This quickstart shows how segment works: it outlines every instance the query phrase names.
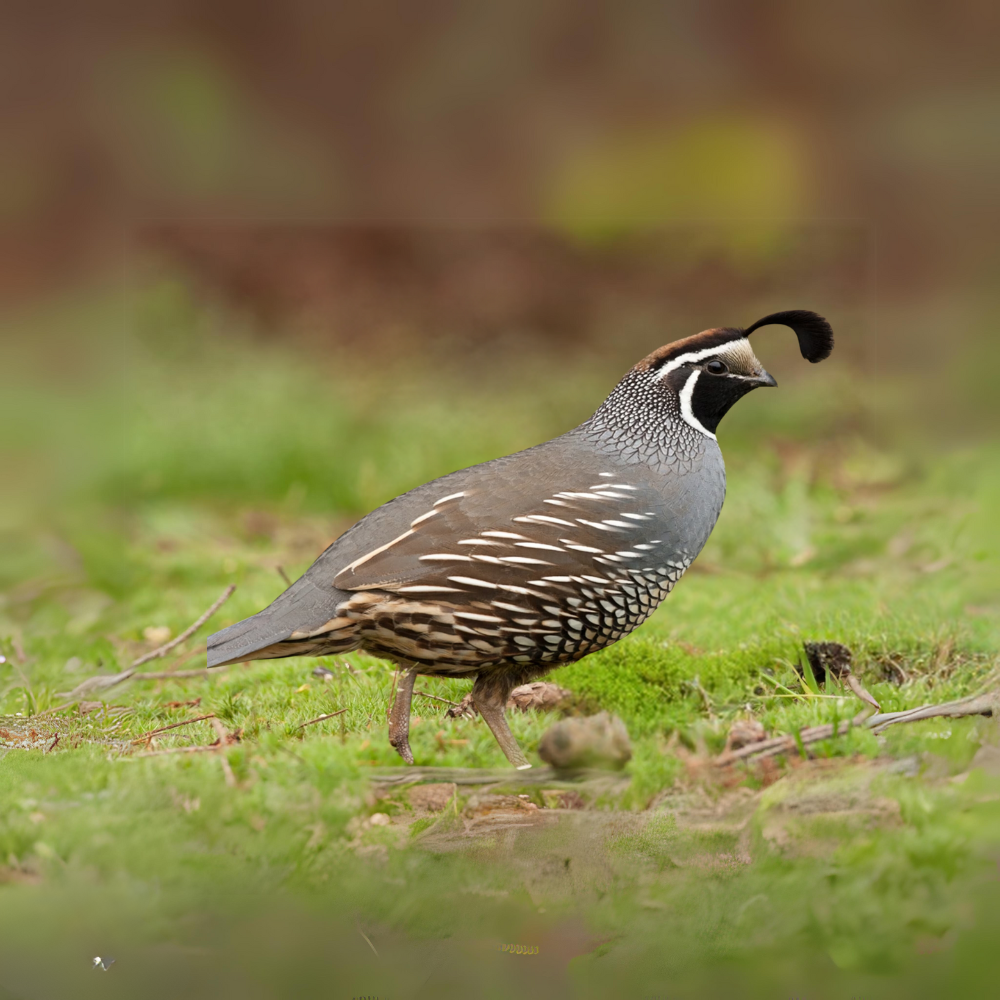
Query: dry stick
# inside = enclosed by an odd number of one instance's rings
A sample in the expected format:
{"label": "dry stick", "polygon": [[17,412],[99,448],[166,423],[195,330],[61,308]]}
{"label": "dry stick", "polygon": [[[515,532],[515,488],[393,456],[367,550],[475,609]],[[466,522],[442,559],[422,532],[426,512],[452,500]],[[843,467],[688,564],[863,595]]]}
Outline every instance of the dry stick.
{"label": "dry stick", "polygon": [[990,714],[995,715],[1000,714],[1000,691],[995,690],[990,692],[948,702],[938,705],[927,705],[906,711],[876,715],[868,719],[868,725],[877,735],[889,726],[897,723],[917,721],[935,717],[958,717]]}
{"label": "dry stick", "polygon": [[146,741],[154,736],[172,729],[184,726],[215,717],[215,713],[208,713],[201,716],[162,727],[146,733],[131,742],[135,745]]}
{"label": "dry stick", "polygon": [[[799,742],[791,735],[785,735],[747,745],[737,750],[719,755],[714,762],[719,766],[726,766],[738,760],[753,758],[758,759],[796,750],[800,742],[804,747],[838,734],[838,728],[831,724],[805,728],[799,731]],[[863,712],[847,723],[847,728],[860,724],[864,721],[866,712]]]}
{"label": "dry stick", "polygon": [[297,728],[301,728],[341,715],[347,711],[346,707],[335,712],[327,714],[321,716],[300,724]]}
{"label": "dry stick", "polygon": [[178,667],[193,657],[199,655],[203,655],[207,653],[207,646],[198,646],[180,655],[177,659],[173,661],[168,669],[172,673]]}
{"label": "dry stick", "polygon": [[226,755],[223,751],[230,741],[230,737],[222,723],[213,715],[211,722],[218,736],[218,749],[220,750],[219,757],[224,775],[225,781],[228,787],[238,787],[238,782],[233,771]]}
{"label": "dry stick", "polygon": [[[1000,715],[1000,691],[993,691],[937,705],[928,705],[904,711],[866,716],[864,711],[848,723],[848,727],[863,726],[877,735],[893,724],[911,722],[937,717],[958,717],[988,714]],[[790,734],[753,744],[720,756],[716,760],[717,766],[726,766],[740,759],[761,759],[796,750],[800,742],[803,747],[843,734],[834,724],[825,724],[800,730],[798,743]]]}
{"label": "dry stick", "polygon": [[427,698],[442,702],[455,707],[459,707],[459,704],[444,698],[421,691],[414,691],[414,694]]}
{"label": "dry stick", "polygon": [[[204,716],[168,726],[148,734],[143,739],[173,728],[191,723],[210,719],[218,737],[216,743],[206,746],[183,747],[166,749],[135,754],[134,758],[180,753],[215,752],[223,750],[233,741],[223,725],[212,712]],[[222,767],[227,785],[231,787],[238,787],[238,782],[225,754],[221,754]]]}
{"label": "dry stick", "polygon": [[53,741],[46,750],[45,753],[51,752],[56,746],[59,742],[61,736],[57,733]]}
{"label": "dry stick", "polygon": [[177,637],[135,661],[131,664],[130,669],[134,669],[150,660],[162,657],[193,634],[214,615],[217,610],[225,603],[236,589],[235,585],[229,585],[219,598],[191,625]]}
{"label": "dry stick", "polygon": [[109,676],[96,675],[83,681],[69,693],[67,702],[42,714],[49,714],[67,707],[93,691],[106,690],[132,677],[139,666],[153,659],[160,658],[189,637],[214,615],[217,610],[226,602],[235,590],[235,585],[229,585],[216,601],[190,626],[176,638],[134,661],[127,669],[117,674]]}
{"label": "dry stick", "polygon": [[288,587],[292,587],[292,582],[288,576],[284,569],[281,565],[276,565],[276,570],[283,580]]}
{"label": "dry stick", "polygon": [[[726,766],[740,759],[763,759],[783,754],[798,749],[803,750],[814,743],[835,737],[840,734],[839,725],[834,723],[809,727],[799,730],[797,736],[787,735],[750,744],[737,750],[721,754],[716,760],[717,766]],[[849,671],[839,677],[865,705],[875,709],[875,715],[881,711],[879,704],[856,678]],[[866,708],[847,723],[846,733],[850,728],[864,724],[873,716]]]}

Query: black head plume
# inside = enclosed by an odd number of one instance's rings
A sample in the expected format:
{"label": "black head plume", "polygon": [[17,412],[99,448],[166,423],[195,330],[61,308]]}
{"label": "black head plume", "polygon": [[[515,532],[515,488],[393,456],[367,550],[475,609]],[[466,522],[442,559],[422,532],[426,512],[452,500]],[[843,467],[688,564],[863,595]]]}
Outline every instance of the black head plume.
{"label": "black head plume", "polygon": [[769,325],[784,325],[792,328],[797,337],[802,356],[812,363],[816,363],[825,359],[831,354],[834,342],[832,328],[826,319],[809,310],[791,310],[771,314],[759,320],[743,332],[746,337],[758,328]]}

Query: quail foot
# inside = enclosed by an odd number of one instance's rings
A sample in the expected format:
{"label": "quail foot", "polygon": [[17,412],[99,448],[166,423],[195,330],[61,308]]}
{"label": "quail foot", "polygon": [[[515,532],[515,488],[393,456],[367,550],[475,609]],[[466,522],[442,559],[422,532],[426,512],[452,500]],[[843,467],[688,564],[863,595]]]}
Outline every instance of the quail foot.
{"label": "quail foot", "polygon": [[748,328],[715,328],[659,348],[632,367],[588,421],[562,435],[523,451],[446,475],[399,496],[370,513],[329,546],[306,572],[266,609],[209,637],[208,665],[278,657],[338,654],[357,649],[394,662],[399,670],[389,724],[390,741],[406,762],[413,761],[408,739],[411,694],[417,674],[473,678],[472,699],[510,762],[519,769],[531,766],[508,728],[504,710],[510,690],[621,639],[649,618],[702,549],[718,518],[725,495],[725,466],[714,432],[730,407],[753,388],[777,385],[753,353],[747,336],[765,325],[788,325],[796,334],[802,355],[812,363],[825,359],[833,348],[830,324],[812,311],[795,310],[768,315]]}

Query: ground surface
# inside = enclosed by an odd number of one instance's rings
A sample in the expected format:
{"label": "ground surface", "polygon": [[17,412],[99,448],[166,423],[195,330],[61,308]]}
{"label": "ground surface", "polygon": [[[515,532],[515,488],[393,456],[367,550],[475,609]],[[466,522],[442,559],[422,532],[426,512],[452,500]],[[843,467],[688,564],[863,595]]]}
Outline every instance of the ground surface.
{"label": "ground surface", "polygon": [[[215,629],[262,608],[318,554],[356,515],[418,481],[554,434],[586,414],[606,386],[582,373],[556,398],[529,384],[515,400],[503,380],[443,401],[443,382],[413,373],[401,389],[405,418],[378,405],[381,391],[277,356],[241,370],[136,353],[122,398],[53,396],[50,410],[66,430],[54,472],[25,458],[22,476],[48,488],[6,498],[0,648],[0,996],[135,995],[361,996],[779,996],[987,995],[1000,899],[1000,731],[990,718],[920,722],[876,736],[859,730],[768,766],[721,772],[709,765],[736,720],[755,718],[773,735],[855,714],[851,694],[801,683],[795,668],[804,640],[839,640],[854,649],[857,674],[887,711],[966,695],[1000,681],[1000,461],[991,443],[948,444],[894,430],[865,408],[859,383],[832,371],[736,410],[720,435],[731,475],[726,510],[706,550],[655,617],[626,641],[550,676],[576,694],[576,711],[611,710],[627,723],[635,753],[625,772],[568,779],[541,769],[514,776],[482,721],[444,718],[445,700],[459,702],[469,683],[420,679],[411,736],[421,784],[402,780],[384,726],[392,669],[368,657],[274,661],[122,684],[57,712],[65,693],[89,676],[109,676],[185,628],[231,583],[238,588],[210,624]],[[201,669],[206,628],[142,671],[166,673]],[[537,741],[559,713],[514,713],[511,727],[537,767]],[[905,391],[887,385],[881,392],[905,413]],[[95,954],[117,959],[110,972],[90,971]],[[159,754],[224,740],[218,750]]]}

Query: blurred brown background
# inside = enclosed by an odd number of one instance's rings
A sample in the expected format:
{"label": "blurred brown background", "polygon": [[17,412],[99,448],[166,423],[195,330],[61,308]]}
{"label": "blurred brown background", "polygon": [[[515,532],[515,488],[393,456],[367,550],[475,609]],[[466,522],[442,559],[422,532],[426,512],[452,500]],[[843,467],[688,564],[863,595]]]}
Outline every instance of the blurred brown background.
{"label": "blurred brown background", "polygon": [[[58,299],[144,283],[153,267],[182,277],[203,299],[235,308],[261,335],[333,343],[419,346],[440,340],[476,358],[489,343],[592,345],[613,330],[630,352],[710,325],[750,323],[764,310],[804,305],[829,314],[850,357],[891,370],[936,364],[971,342],[992,354],[1000,169],[1000,8],[991,2],[679,2],[409,3],[229,2],[15,2],[4,4],[0,37],[0,112],[5,140],[0,158],[0,288],[7,325]],[[86,328],[65,314],[43,322],[80,338]]]}

